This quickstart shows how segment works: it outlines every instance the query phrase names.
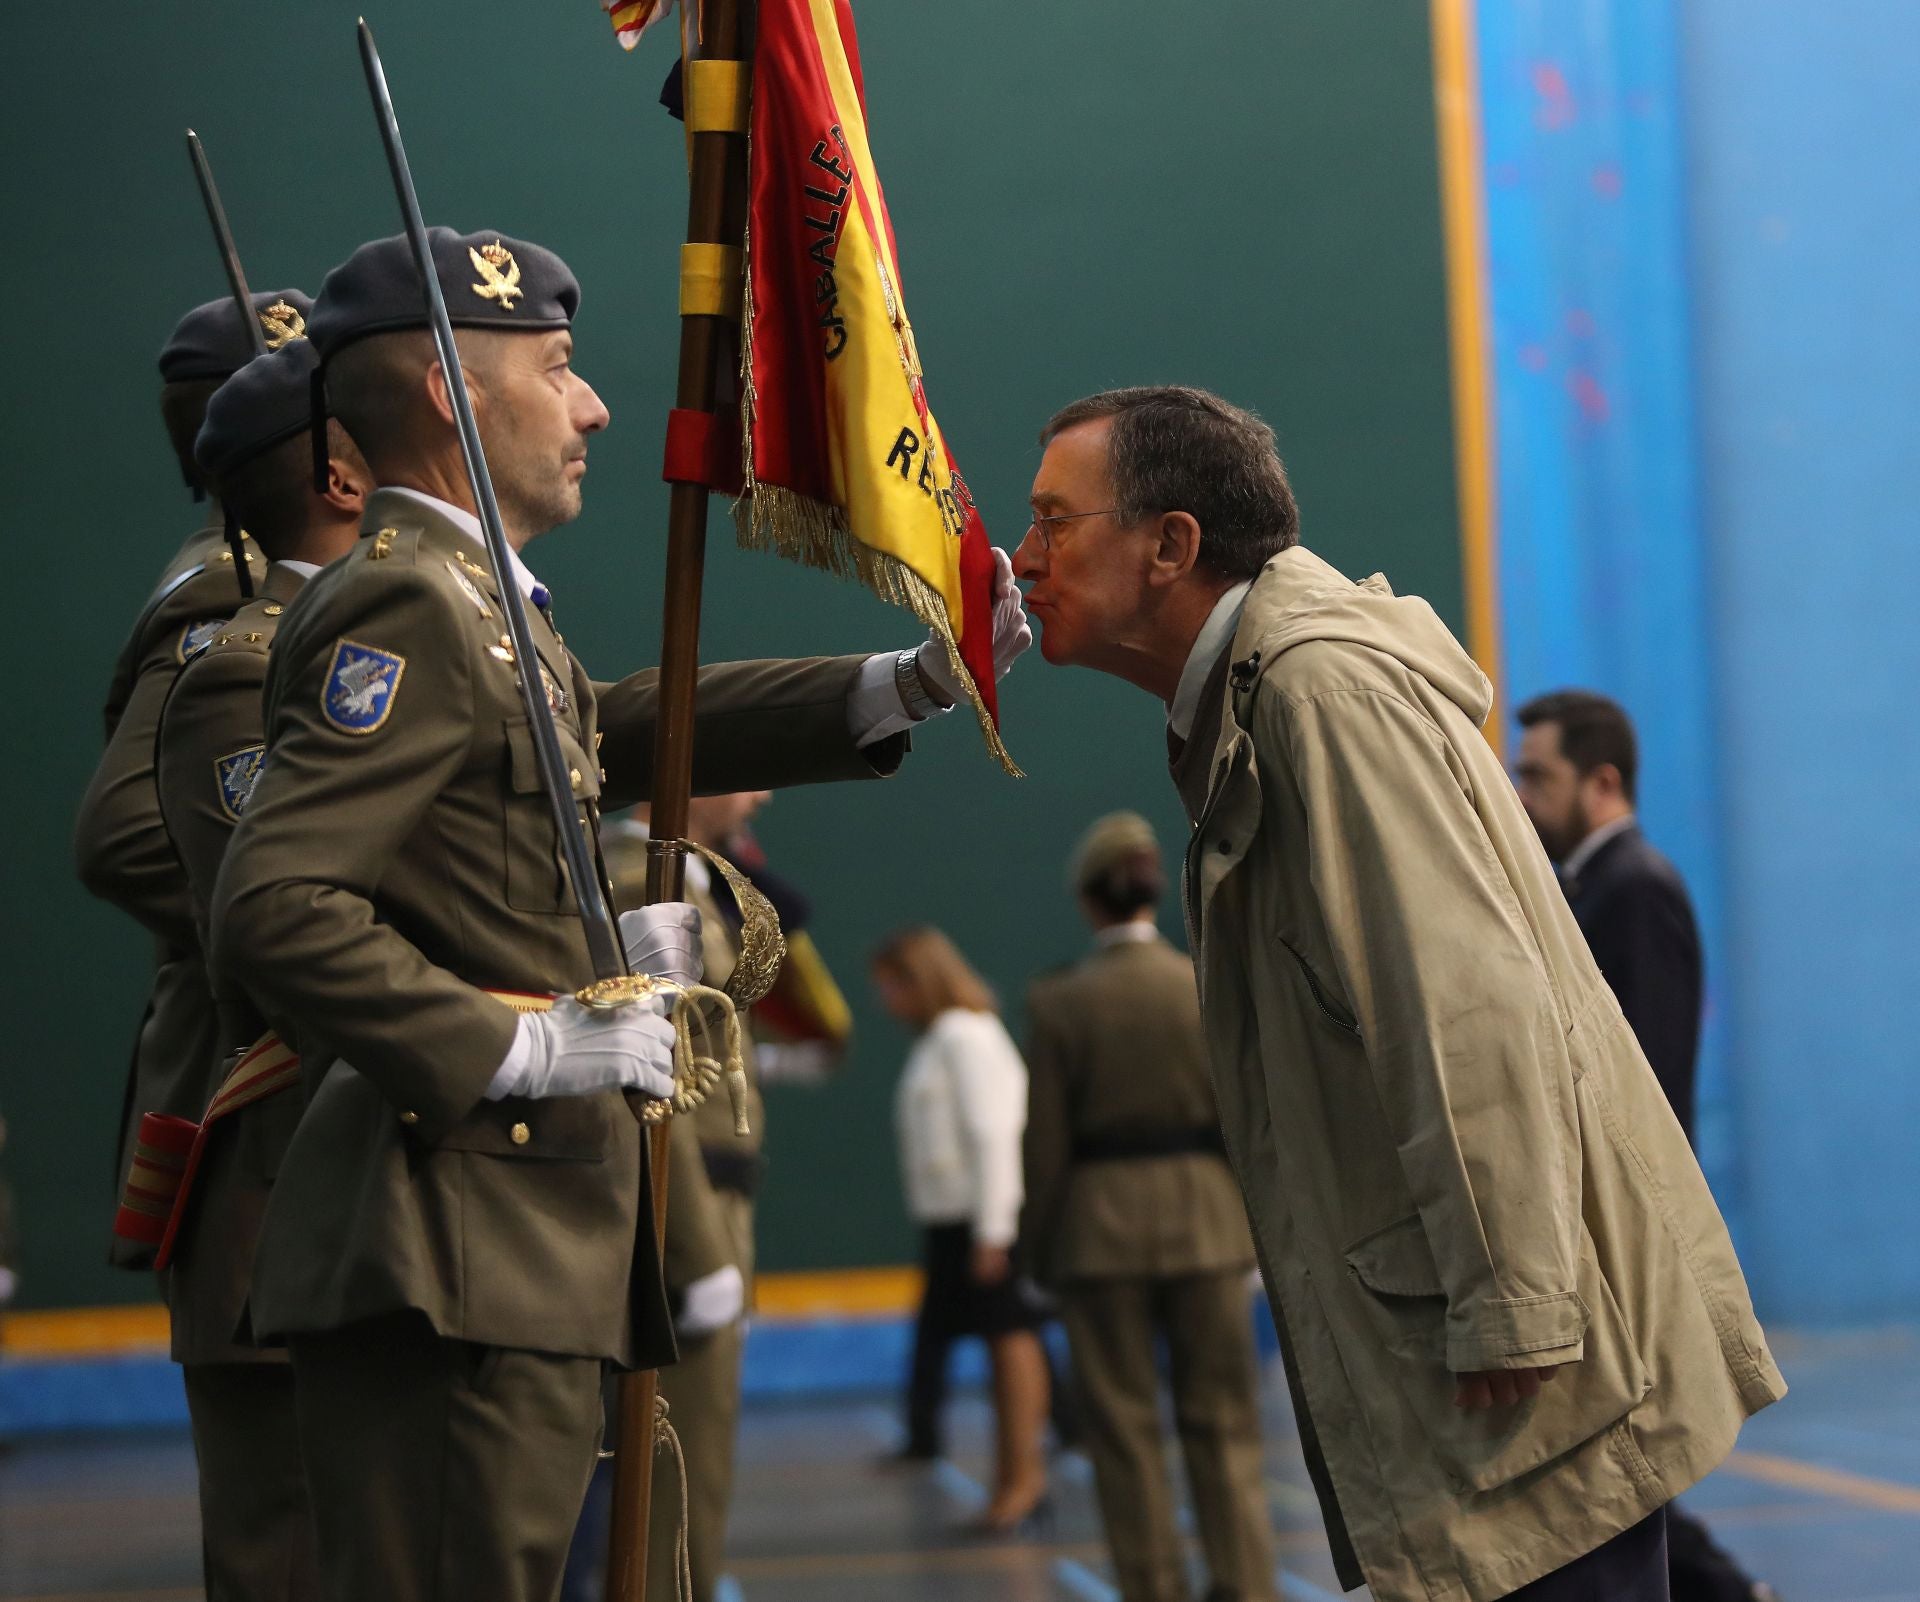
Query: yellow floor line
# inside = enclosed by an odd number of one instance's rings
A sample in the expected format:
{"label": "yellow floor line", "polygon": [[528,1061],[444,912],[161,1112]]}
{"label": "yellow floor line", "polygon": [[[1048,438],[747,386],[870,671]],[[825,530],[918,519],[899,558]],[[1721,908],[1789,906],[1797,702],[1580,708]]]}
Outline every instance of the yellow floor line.
{"label": "yellow floor line", "polygon": [[1879,1510],[1920,1515],[1920,1488],[1816,1465],[1780,1455],[1741,1450],[1731,1454],[1724,1469],[1751,1479],[1831,1497]]}

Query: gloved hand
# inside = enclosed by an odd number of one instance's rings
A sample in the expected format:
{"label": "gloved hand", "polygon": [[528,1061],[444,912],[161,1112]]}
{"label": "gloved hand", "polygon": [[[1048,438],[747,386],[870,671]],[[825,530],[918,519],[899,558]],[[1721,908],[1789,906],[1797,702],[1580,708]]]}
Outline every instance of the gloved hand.
{"label": "gloved hand", "polygon": [[[1024,606],[1023,596],[1014,578],[1011,562],[1006,552],[996,547],[993,552],[995,570],[992,591],[992,646],[995,680],[1005,677],[1015,660],[1031,646],[1034,637]],[[953,674],[944,642],[931,636],[918,652],[918,666],[952,704],[963,699],[963,689]]]}
{"label": "gloved hand", "polygon": [[495,1101],[510,1095],[535,1099],[591,1093],[611,1088],[635,1090],[656,1099],[669,1099],[674,1093],[673,1070],[674,1028],[651,1001],[607,1011],[589,1009],[571,997],[561,997],[549,1012],[521,1014],[515,1042],[485,1095]]}
{"label": "gloved hand", "polygon": [[619,917],[620,934],[630,972],[668,979],[683,984],[698,983],[703,976],[702,919],[699,908],[687,902],[665,902],[622,912]]}
{"label": "gloved hand", "polygon": [[681,1337],[692,1338],[711,1334],[732,1323],[743,1314],[745,1306],[745,1289],[743,1277],[736,1266],[728,1265],[695,1281],[686,1287],[679,1312],[674,1321],[675,1333]]}

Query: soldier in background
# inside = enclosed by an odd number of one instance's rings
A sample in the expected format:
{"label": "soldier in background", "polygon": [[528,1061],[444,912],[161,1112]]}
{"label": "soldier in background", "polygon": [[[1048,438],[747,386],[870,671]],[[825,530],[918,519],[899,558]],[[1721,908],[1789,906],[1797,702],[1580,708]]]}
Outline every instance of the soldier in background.
{"label": "soldier in background", "polygon": [[1095,936],[1095,949],[1073,966],[1035,981],[1028,996],[1030,1090],[1024,1145],[1026,1211],[1020,1234],[1035,1273],[1060,1299],[1082,1406],[1082,1429],[1123,1602],[1178,1602],[1189,1594],[1160,1418],[1157,1346],[1166,1347],[1175,1421],[1214,1599],[1273,1597],[1274,1569],[1262,1471],[1255,1355],[1248,1278],[1255,1257],[1241,1197],[1225,1157],[1207,1065],[1192,962],[1161,937],[1154,918],[1166,885],[1154,831],[1137,813],[1116,813],[1094,823],[1073,856],[1069,883]]}
{"label": "soldier in background", "polygon": [[[245,599],[218,500],[209,503],[209,519],[171,557],[118,653],[103,710],[107,745],[79,807],[74,844],[77,872],[88,891],[126,912],[156,937],[156,966],[132,1058],[116,1143],[116,1180],[128,1180],[139,1115],[152,1110],[197,1119],[205,1068],[216,1048],[212,1005],[183,872],[161,825],[154,775],[155,740],[162,706],[188,655],[212,639]],[[221,300],[197,307],[180,320],[159,357],[162,418],[186,485],[198,501],[208,489],[193,453],[210,396],[251,357],[253,345],[233,301]],[[287,289],[253,296],[264,339],[272,349],[301,336],[311,303],[302,291]],[[153,1264],[153,1246],[116,1237],[110,1255],[116,1266],[142,1270]],[[251,591],[265,575],[265,561],[241,536]],[[138,1207],[143,1200],[137,1184],[125,1200]]]}
{"label": "soldier in background", "polygon": [[[156,755],[157,790],[164,828],[185,872],[199,943],[204,950],[214,887],[232,829],[243,815],[264,756],[263,690],[270,651],[285,611],[310,577],[355,546],[370,476],[339,424],[327,424],[328,487],[317,490],[310,447],[312,347],[303,339],[247,363],[211,400],[197,446],[198,461],[230,513],[248,526],[269,564],[258,592],[181,671],[162,711]],[[206,1591],[212,1602],[302,1602],[320,1595],[313,1532],[295,1425],[293,1379],[284,1348],[258,1348],[241,1337],[256,1240],[274,1175],[298,1121],[302,1099],[290,1081],[210,1123],[188,1195],[179,1203],[170,1259],[171,1356],[182,1365],[198,1467]],[[214,980],[219,1049],[203,1067],[197,1105],[207,1109],[229,1074],[260,1070],[263,1055],[249,1050],[268,1025],[239,986]]]}

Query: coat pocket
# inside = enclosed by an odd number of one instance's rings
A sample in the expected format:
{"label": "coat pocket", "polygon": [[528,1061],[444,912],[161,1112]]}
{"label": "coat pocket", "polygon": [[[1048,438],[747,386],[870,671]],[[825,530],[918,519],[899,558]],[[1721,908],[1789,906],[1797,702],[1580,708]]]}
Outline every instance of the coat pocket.
{"label": "coat pocket", "polygon": [[[606,1094],[530,1099],[509,1097],[496,1102],[486,1100],[440,1141],[437,1148],[521,1160],[596,1162],[605,1161],[612,1143],[614,1098]],[[622,1108],[621,1122],[631,1125]]]}
{"label": "coat pocket", "polygon": [[1346,1008],[1334,999],[1330,986],[1323,982],[1299,950],[1283,937],[1275,936],[1292,957],[1306,985],[1316,1010],[1323,1020],[1345,1035],[1356,1041],[1360,1039],[1360,1029]]}
{"label": "coat pocket", "polygon": [[1590,1236],[1582,1225],[1576,1288],[1589,1316],[1581,1360],[1563,1366],[1534,1399],[1509,1407],[1468,1412],[1453,1406],[1454,1378],[1445,1365],[1446,1298],[1421,1220],[1415,1215],[1361,1241],[1344,1254],[1367,1319],[1388,1354],[1379,1405],[1402,1403],[1412,1412],[1444,1472],[1461,1490],[1489,1491],[1570,1452],[1615,1424],[1646,1396],[1651,1383],[1624,1316],[1599,1267]]}
{"label": "coat pocket", "polygon": [[[507,752],[508,782],[502,794],[505,900],[515,910],[539,913],[575,913],[579,908],[563,859],[552,808],[541,783],[533,736],[525,717],[508,720],[503,729]],[[594,801],[599,795],[598,769],[564,723],[555,730],[576,801]]]}

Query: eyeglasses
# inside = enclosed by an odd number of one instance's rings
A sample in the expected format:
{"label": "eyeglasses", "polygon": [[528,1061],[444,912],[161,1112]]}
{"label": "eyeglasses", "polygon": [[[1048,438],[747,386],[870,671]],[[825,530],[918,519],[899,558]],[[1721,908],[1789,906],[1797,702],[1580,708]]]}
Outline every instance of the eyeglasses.
{"label": "eyeglasses", "polygon": [[1084,518],[1119,514],[1119,507],[1094,511],[1053,515],[1044,517],[1036,516],[1031,519],[1027,532],[1037,537],[1042,551],[1050,552],[1054,536],[1052,525]]}

